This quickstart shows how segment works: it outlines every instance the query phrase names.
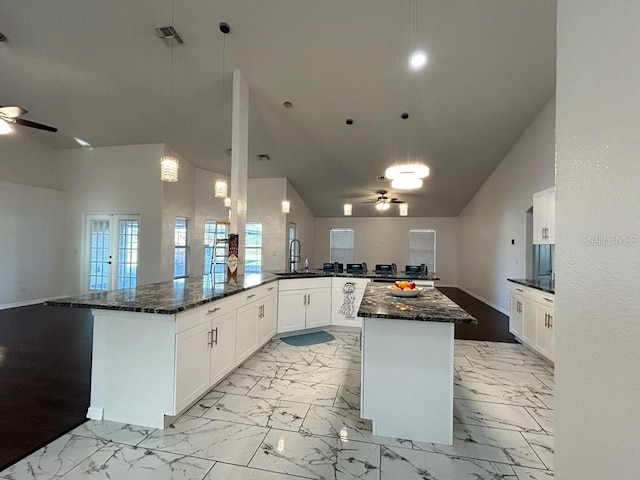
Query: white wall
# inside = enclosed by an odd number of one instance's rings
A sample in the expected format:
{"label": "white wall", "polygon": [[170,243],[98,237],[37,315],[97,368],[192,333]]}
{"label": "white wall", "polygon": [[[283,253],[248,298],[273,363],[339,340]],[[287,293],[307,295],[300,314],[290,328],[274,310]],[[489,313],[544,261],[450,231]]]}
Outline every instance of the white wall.
{"label": "white wall", "polygon": [[[509,307],[509,291],[506,278],[524,278],[526,274],[526,212],[532,205],[532,194],[555,184],[555,97],[546,105],[461,213],[459,219],[458,282],[460,287],[507,314]],[[516,244],[511,244],[512,238]]]}
{"label": "white wall", "polygon": [[14,132],[0,137],[0,181],[47,188],[60,189],[61,185],[56,160],[55,151],[25,134],[20,127],[14,127]]}
{"label": "white wall", "polygon": [[63,284],[60,280],[64,273],[65,194],[60,191],[5,182],[0,183],[0,308],[29,303],[29,301],[64,295]]}
{"label": "white wall", "polygon": [[605,2],[592,0],[563,0],[558,3],[557,140],[556,328],[555,479],[562,480],[636,479],[640,474],[640,414],[638,408],[640,391],[640,245],[630,237],[640,240],[640,159],[640,94],[640,62],[638,58],[640,1]]}
{"label": "white wall", "polygon": [[74,294],[86,291],[81,286],[82,262],[85,228],[85,215],[89,213],[141,214],[139,284],[156,282],[162,279],[160,260],[161,256],[162,204],[163,188],[159,173],[159,163],[165,147],[161,144],[58,150],[57,155],[60,165],[63,188],[67,195],[67,213],[65,293]]}
{"label": "white wall", "polygon": [[262,268],[266,271],[284,270],[286,259],[285,247],[286,241],[286,215],[281,210],[281,203],[286,195],[286,178],[261,179],[253,178],[248,180],[248,194],[247,199],[248,207],[247,222],[262,222]]}
{"label": "white wall", "polygon": [[[287,180],[286,191],[286,198],[290,201],[291,205],[290,213],[286,216],[285,233],[285,265],[284,270],[288,270],[290,266],[288,255],[289,250],[288,237],[288,224],[292,222],[296,224],[297,237],[301,243],[301,261],[304,262],[305,258],[308,258],[310,267],[321,266],[316,263],[315,250],[315,217],[293,185]],[[302,269],[303,264],[298,264],[298,270]]]}
{"label": "white wall", "polygon": [[434,217],[430,218],[408,217],[320,217],[315,219],[315,251],[316,267],[321,267],[322,263],[329,261],[329,240],[331,228],[354,228],[354,263],[366,262],[372,271],[376,263],[396,263],[401,271],[408,262],[408,229],[436,229],[436,274],[440,279],[439,285],[455,285],[459,282],[457,277],[458,265],[457,253],[458,249],[458,219],[453,217]]}

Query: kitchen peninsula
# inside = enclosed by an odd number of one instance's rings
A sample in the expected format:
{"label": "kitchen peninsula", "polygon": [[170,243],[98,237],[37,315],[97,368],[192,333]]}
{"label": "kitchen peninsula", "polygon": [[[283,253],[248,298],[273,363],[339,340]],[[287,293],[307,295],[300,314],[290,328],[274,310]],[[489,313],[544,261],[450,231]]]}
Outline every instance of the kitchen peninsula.
{"label": "kitchen peninsula", "polygon": [[363,317],[362,343],[361,398],[361,417],[373,420],[373,434],[377,435],[450,445],[453,443],[453,381],[454,323],[477,324],[477,320],[433,287],[424,288],[416,298],[393,297],[387,285],[370,283],[366,288],[357,316]]}
{"label": "kitchen peninsula", "polygon": [[235,280],[225,281],[224,277],[204,276],[143,285],[136,288],[94,293],[46,302],[47,305],[77,308],[91,308],[94,320],[91,392],[91,401],[87,417],[96,420],[109,420],[156,428],[164,428],[249,356],[275,335],[277,318],[277,276],[265,273],[239,276]]}

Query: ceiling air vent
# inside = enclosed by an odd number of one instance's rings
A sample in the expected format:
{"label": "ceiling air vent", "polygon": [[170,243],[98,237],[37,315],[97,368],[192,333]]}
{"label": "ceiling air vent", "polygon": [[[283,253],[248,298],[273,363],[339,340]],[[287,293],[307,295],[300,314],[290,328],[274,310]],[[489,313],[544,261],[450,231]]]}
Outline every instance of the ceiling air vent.
{"label": "ceiling air vent", "polygon": [[156,28],[156,33],[157,31],[158,36],[166,41],[169,46],[174,42],[181,45],[185,43],[184,40],[176,30],[174,27],[169,25],[170,26],[164,26]]}
{"label": "ceiling air vent", "polygon": [[257,157],[259,160],[264,161],[270,161],[271,159],[271,158],[268,154],[264,153],[262,154],[258,154]]}

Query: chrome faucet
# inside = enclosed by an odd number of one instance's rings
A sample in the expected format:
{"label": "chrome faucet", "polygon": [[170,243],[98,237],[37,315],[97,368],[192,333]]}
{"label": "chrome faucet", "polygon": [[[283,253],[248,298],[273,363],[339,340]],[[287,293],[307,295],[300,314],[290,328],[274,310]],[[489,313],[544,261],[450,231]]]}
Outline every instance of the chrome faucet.
{"label": "chrome faucet", "polygon": [[[289,248],[290,272],[297,272],[296,265],[300,262],[301,258],[301,242],[297,239],[293,239],[290,243]],[[297,255],[296,252],[296,244],[297,246]]]}

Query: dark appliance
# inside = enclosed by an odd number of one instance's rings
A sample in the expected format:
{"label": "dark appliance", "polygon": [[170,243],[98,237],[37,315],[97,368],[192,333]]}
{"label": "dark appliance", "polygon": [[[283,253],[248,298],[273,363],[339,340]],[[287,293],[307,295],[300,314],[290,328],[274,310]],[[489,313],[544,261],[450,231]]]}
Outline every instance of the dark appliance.
{"label": "dark appliance", "polygon": [[392,264],[376,264],[375,267],[375,272],[376,274],[385,275],[391,275],[393,272]]}
{"label": "dark appliance", "polygon": [[418,276],[422,275],[422,269],[420,265],[406,265],[405,268],[405,274],[406,274],[410,276]]}
{"label": "dark appliance", "polygon": [[362,274],[364,270],[363,264],[359,263],[355,264],[347,264],[347,273],[356,274]]}

